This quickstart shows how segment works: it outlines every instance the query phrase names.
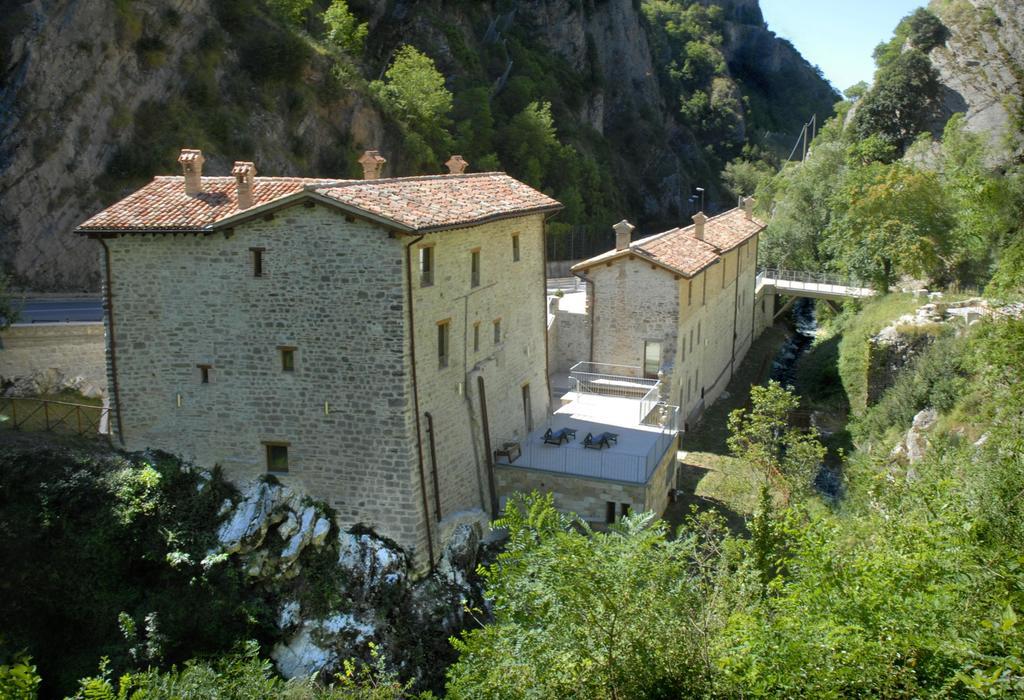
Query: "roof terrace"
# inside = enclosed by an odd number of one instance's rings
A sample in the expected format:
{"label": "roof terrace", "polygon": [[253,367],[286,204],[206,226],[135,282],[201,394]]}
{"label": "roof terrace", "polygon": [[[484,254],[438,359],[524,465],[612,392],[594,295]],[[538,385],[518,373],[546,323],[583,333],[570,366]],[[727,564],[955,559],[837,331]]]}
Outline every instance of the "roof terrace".
{"label": "roof terrace", "polygon": [[641,368],[616,366],[597,363],[578,363],[570,372],[570,391],[561,398],[562,404],[541,426],[533,430],[522,443],[506,443],[496,456],[496,463],[569,475],[639,484],[646,484],[669,448],[673,446],[678,430],[678,409],[659,400],[660,380],[643,378]]}

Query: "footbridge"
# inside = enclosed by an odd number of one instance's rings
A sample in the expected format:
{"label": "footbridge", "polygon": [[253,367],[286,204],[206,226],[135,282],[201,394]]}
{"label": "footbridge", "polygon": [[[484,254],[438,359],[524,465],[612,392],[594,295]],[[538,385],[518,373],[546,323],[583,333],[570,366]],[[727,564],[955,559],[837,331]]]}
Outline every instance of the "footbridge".
{"label": "footbridge", "polygon": [[790,297],[789,301],[775,313],[776,319],[786,312],[795,300],[801,297],[827,300],[830,304],[847,299],[858,299],[873,296],[876,292],[857,280],[839,275],[827,273],[768,268],[758,271],[755,282],[755,296],[763,293],[780,295]]}

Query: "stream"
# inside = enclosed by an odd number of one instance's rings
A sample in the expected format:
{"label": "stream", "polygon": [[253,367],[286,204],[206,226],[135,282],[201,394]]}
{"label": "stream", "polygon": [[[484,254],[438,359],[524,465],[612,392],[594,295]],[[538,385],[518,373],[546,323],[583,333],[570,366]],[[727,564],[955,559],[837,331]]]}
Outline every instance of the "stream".
{"label": "stream", "polygon": [[[778,382],[785,387],[792,387],[796,381],[796,368],[800,359],[811,346],[818,330],[814,300],[801,298],[794,303],[791,312],[791,321],[793,333],[780,349],[773,361],[769,378]],[[815,479],[815,485],[822,495],[835,502],[842,494],[841,461],[829,454]]]}

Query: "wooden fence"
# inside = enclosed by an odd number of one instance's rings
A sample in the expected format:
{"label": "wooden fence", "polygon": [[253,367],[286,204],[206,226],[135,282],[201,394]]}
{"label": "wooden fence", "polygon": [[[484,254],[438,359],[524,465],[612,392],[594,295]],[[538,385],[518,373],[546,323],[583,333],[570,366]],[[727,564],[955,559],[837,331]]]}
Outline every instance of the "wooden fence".
{"label": "wooden fence", "polygon": [[86,436],[110,435],[110,408],[102,406],[74,403],[45,399],[8,397],[0,399],[0,428],[28,432],[53,432]]}

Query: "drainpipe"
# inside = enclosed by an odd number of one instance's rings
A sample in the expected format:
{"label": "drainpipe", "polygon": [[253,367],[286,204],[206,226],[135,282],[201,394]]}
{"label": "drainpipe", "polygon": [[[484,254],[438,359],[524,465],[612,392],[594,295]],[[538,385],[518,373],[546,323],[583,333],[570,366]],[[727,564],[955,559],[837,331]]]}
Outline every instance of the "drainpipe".
{"label": "drainpipe", "polygon": [[424,467],[424,461],[422,445],[422,435],[416,366],[415,333],[415,326],[413,300],[413,281],[411,255],[411,247],[423,239],[426,234],[421,234],[406,244],[405,251],[410,352],[411,358],[411,375],[414,404],[418,466],[422,504],[424,511],[424,525],[427,536],[427,542],[430,571],[434,572],[434,552],[429,513],[429,508]]}
{"label": "drainpipe", "polygon": [[117,427],[118,440],[123,448],[125,446],[125,442],[121,412],[121,406],[116,358],[116,345],[115,322],[113,307],[111,254],[104,238],[97,238],[103,249],[104,255],[105,277],[105,293],[109,336],[108,343],[110,362],[110,371],[111,389],[114,401],[115,419]]}
{"label": "drainpipe", "polygon": [[730,382],[734,375],[735,369],[735,362],[738,319],[738,305],[740,277],[740,259],[739,248],[736,248],[736,275],[734,287],[734,319],[732,339],[732,347],[730,365]]}

